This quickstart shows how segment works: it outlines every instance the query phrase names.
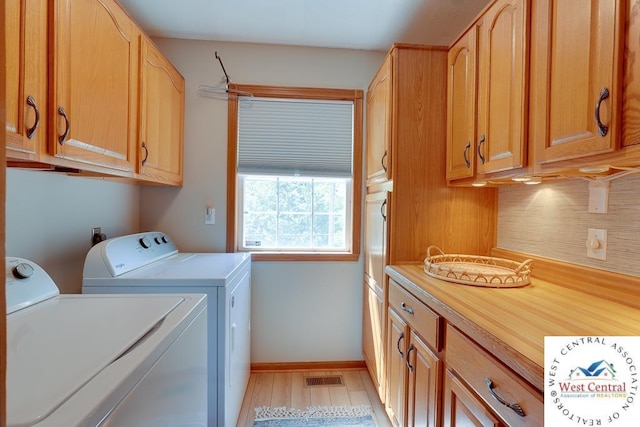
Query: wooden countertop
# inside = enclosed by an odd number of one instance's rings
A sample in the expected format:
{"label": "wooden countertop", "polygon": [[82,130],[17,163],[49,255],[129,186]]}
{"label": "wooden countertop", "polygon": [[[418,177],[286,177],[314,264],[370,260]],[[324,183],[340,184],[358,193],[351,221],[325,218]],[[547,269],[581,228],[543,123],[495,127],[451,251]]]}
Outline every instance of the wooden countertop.
{"label": "wooden countertop", "polygon": [[[543,390],[544,336],[593,336],[640,335],[640,309],[534,278],[529,285],[519,288],[488,288],[456,284],[436,279],[425,274],[421,265],[393,265],[386,268],[387,274],[459,329],[465,333],[537,388]],[[640,300],[640,287],[634,297]]]}

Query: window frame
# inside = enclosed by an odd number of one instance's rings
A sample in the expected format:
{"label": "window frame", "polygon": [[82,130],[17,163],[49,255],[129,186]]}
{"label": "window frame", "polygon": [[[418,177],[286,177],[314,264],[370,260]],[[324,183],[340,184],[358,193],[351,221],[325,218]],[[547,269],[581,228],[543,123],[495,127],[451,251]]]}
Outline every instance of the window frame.
{"label": "window frame", "polygon": [[238,218],[237,210],[238,204],[237,194],[238,188],[237,155],[238,121],[238,97],[235,93],[250,93],[256,97],[265,98],[335,100],[349,101],[353,102],[353,172],[351,190],[351,250],[346,252],[261,251],[252,253],[252,259],[256,261],[357,261],[360,256],[362,193],[363,97],[363,90],[272,86],[230,84],[228,95],[228,131],[227,174],[227,221],[226,248],[227,252],[237,252]]}

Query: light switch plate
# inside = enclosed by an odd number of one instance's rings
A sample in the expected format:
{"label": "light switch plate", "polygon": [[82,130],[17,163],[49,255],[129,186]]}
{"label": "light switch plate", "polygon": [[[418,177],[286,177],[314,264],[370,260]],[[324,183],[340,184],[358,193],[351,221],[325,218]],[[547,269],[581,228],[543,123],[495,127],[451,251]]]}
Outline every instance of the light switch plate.
{"label": "light switch plate", "polygon": [[215,208],[206,208],[205,211],[205,225],[214,225],[215,223]]}
{"label": "light switch plate", "polygon": [[606,260],[607,242],[607,231],[602,229],[588,229],[588,235],[586,244],[587,246],[587,257],[590,258],[602,260]]}

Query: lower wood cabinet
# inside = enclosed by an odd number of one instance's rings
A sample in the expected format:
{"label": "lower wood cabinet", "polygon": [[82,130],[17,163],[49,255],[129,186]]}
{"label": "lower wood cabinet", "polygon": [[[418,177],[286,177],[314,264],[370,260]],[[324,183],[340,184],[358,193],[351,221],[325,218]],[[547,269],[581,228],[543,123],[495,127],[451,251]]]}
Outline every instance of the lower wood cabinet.
{"label": "lower wood cabinet", "polygon": [[445,375],[444,386],[444,426],[464,426],[495,427],[503,425],[482,403],[451,371],[447,370]]}
{"label": "lower wood cabinet", "polygon": [[542,394],[520,378],[507,367],[498,362],[487,352],[451,325],[447,325],[445,346],[447,371],[445,382],[444,409],[444,426],[465,426],[469,425],[488,426],[540,426],[544,424]]}
{"label": "lower wood cabinet", "polygon": [[[455,319],[450,321],[433,310],[425,302],[430,301],[428,292],[405,285],[405,281],[389,278],[386,308],[386,331],[381,332],[385,338],[386,357],[383,382],[385,386],[385,408],[392,425],[398,427],[417,427],[518,426],[527,427],[540,426],[544,424],[542,392],[522,378],[456,327]],[[379,307],[379,295],[365,283],[365,295],[369,292],[370,297],[366,309],[365,322],[377,318],[370,313],[371,307]],[[373,377],[378,372],[370,372]]]}
{"label": "lower wood cabinet", "polygon": [[372,381],[380,397],[384,402],[384,351],[385,347],[383,342],[384,332],[384,315],[385,309],[383,291],[376,283],[369,284],[366,276],[363,286],[363,318],[362,341],[363,355]]}
{"label": "lower wood cabinet", "polygon": [[[430,337],[434,338],[431,322],[422,320],[433,319],[438,326],[441,318],[416,300],[396,283],[389,280],[389,297],[387,341],[387,380],[386,409],[393,426],[416,426],[435,427],[440,425],[439,407],[441,383],[442,362],[426,342]],[[433,314],[433,318],[428,317]]]}

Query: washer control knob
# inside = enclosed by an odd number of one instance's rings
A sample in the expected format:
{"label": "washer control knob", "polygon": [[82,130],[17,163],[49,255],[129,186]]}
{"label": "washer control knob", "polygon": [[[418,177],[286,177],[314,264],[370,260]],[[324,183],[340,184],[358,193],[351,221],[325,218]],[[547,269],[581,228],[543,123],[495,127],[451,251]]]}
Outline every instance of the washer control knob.
{"label": "washer control knob", "polygon": [[162,242],[166,244],[167,243],[169,243],[169,240],[167,236],[165,235],[163,235],[162,238]]}
{"label": "washer control knob", "polygon": [[150,247],[151,247],[152,244],[150,240],[147,236],[140,238],[139,241],[142,247],[146,249]]}
{"label": "washer control knob", "polygon": [[14,276],[18,279],[24,279],[28,278],[32,276],[34,272],[34,270],[32,266],[26,263],[19,263],[18,265],[14,267],[12,271]]}
{"label": "washer control knob", "polygon": [[154,239],[155,243],[159,245],[163,243],[161,238],[159,237],[155,237]]}

